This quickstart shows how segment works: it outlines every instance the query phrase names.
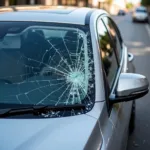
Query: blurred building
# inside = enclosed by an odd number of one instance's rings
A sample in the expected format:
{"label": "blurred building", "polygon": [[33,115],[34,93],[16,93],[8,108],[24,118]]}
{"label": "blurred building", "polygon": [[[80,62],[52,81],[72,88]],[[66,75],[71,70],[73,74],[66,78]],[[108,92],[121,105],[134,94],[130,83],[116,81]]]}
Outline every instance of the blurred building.
{"label": "blurred building", "polygon": [[19,5],[30,4],[38,4],[39,2],[39,4],[43,1],[41,0],[0,0],[0,5],[3,6],[15,5]]}
{"label": "blurred building", "polygon": [[15,5],[19,5],[32,4],[30,5],[37,4],[52,5],[62,5],[75,6],[79,6],[83,7],[81,6],[93,7],[97,7],[102,8],[100,7],[105,7],[109,0],[0,0],[0,5],[3,6]]}
{"label": "blurred building", "polygon": [[37,4],[48,5],[56,5],[54,6],[59,5],[70,6],[87,7],[92,7],[101,8],[113,13],[121,7],[123,6],[124,8],[125,4],[121,2],[125,2],[127,0],[0,0],[0,4],[1,6],[18,5],[33,5]]}
{"label": "blurred building", "polygon": [[119,10],[126,10],[126,8],[127,0],[113,0],[111,5],[110,8],[110,13],[113,14],[117,14]]}

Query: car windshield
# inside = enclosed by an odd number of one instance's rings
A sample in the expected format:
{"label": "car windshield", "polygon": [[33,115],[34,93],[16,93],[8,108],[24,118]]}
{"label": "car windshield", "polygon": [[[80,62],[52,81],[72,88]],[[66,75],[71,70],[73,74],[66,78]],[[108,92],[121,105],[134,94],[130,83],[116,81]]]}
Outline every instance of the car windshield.
{"label": "car windshield", "polygon": [[144,13],[148,12],[144,9],[136,9],[136,12]]}
{"label": "car windshield", "polygon": [[61,105],[87,104],[91,104],[93,99],[94,93],[94,66],[92,48],[89,27],[85,26],[77,25],[72,25],[51,23],[25,22],[0,22],[0,102],[1,106],[6,104],[19,105],[50,105],[54,106]]}

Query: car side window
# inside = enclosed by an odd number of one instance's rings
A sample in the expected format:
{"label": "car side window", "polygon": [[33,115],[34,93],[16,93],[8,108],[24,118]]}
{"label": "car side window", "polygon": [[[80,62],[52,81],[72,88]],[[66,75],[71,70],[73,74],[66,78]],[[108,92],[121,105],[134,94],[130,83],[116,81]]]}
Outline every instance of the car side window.
{"label": "car side window", "polygon": [[112,43],[112,40],[106,28],[106,27],[101,19],[99,19],[97,25],[98,38],[100,54],[101,54],[102,61],[105,72],[108,82],[110,89],[112,88],[113,84],[114,81],[117,74],[118,68],[119,68],[116,56],[115,50]]}
{"label": "car side window", "polygon": [[121,60],[122,52],[122,40],[121,35],[119,31],[119,30],[116,25],[113,21],[113,20],[107,17],[103,17],[103,20],[106,26],[109,33],[110,34],[113,41],[113,43],[117,53],[118,59]]}

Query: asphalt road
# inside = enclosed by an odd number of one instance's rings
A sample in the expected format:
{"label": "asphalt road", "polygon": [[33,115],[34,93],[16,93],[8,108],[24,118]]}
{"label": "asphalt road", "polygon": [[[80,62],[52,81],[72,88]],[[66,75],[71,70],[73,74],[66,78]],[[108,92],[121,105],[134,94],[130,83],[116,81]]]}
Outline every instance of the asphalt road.
{"label": "asphalt road", "polygon": [[[131,17],[132,16],[128,14],[127,16],[121,17],[117,16],[113,17],[115,21],[119,27],[123,37],[125,43],[128,47],[128,51],[133,53],[135,57],[134,61],[135,69],[136,67],[136,72],[145,75],[148,79],[150,83],[150,25],[142,23],[132,23]],[[150,93],[146,96],[136,101],[136,127],[134,133],[129,137],[128,146],[127,150],[150,150]]]}

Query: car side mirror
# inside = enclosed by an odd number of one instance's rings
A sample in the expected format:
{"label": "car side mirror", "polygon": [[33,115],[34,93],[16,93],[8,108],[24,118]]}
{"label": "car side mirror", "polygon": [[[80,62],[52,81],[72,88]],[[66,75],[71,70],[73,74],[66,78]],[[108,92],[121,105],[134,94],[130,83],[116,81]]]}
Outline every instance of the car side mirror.
{"label": "car side mirror", "polygon": [[111,98],[112,103],[116,103],[121,102],[134,100],[142,97],[148,93],[149,89],[149,83],[146,77],[142,75],[138,74],[130,73],[121,73],[121,75],[120,75],[117,88],[115,98]]}
{"label": "car side mirror", "polygon": [[128,58],[129,62],[132,62],[134,59],[134,55],[132,53],[128,53]]}

